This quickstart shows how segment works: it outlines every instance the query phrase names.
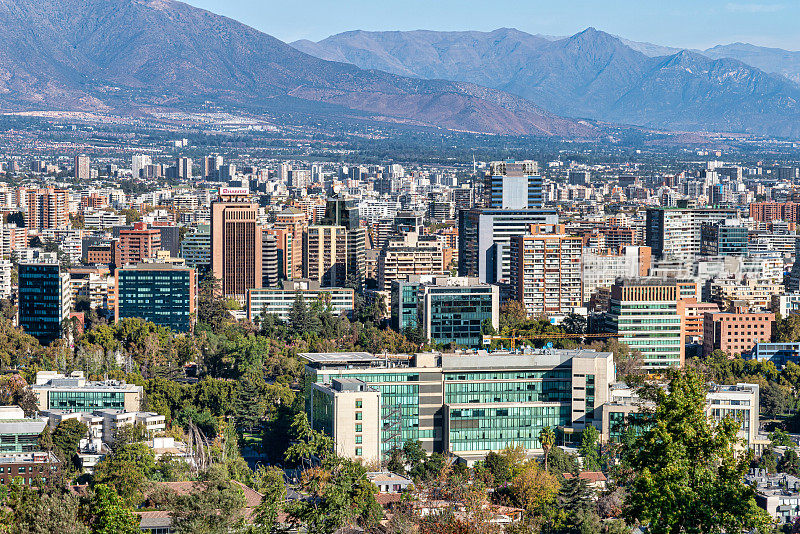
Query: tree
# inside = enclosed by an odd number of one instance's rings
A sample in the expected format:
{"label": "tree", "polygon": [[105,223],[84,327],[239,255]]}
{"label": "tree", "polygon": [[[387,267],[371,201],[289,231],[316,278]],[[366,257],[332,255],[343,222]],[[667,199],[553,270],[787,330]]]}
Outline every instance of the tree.
{"label": "tree", "polygon": [[793,404],[793,401],[790,389],[775,382],[769,381],[766,386],[760,389],[760,402],[762,410],[764,413],[773,417],[786,413]]}
{"label": "tree", "polygon": [[583,459],[583,464],[584,470],[591,471],[600,471],[600,463],[598,445],[599,432],[594,425],[588,424],[581,433],[581,444],[579,450],[580,455]]}
{"label": "tree", "polygon": [[757,463],[757,467],[764,470],[769,473],[775,473],[777,470],[778,460],[773,448],[768,446],[763,452]]}
{"label": "tree", "polygon": [[790,436],[789,433],[781,429],[777,428],[767,436],[770,440],[772,446],[777,446],[794,447],[795,445]]}
{"label": "tree", "polygon": [[535,461],[528,461],[513,478],[511,482],[511,491],[517,505],[525,509],[527,513],[538,515],[545,513],[547,508],[553,504],[559,491],[559,484],[555,476],[545,471]]}
{"label": "tree", "polygon": [[624,509],[625,520],[648,523],[650,532],[657,534],[736,532],[745,529],[766,528],[770,523],[770,517],[756,505],[754,491],[742,481],[749,465],[750,455],[737,452],[739,424],[730,417],[712,426],[705,412],[707,387],[701,375],[694,369],[674,373],[667,391],[659,389],[655,395],[655,407],[650,427],[623,453],[631,469],[628,475],[628,495]]}
{"label": "tree", "polygon": [[243,521],[242,510],[246,503],[243,491],[237,483],[232,482],[228,476],[224,466],[216,465],[203,474],[200,481],[196,482],[191,492],[171,498],[170,514],[173,520],[173,526],[179,534],[201,532],[205,534],[223,534],[233,531],[237,531],[243,527]]}
{"label": "tree", "polygon": [[123,496],[128,504],[137,505],[141,500],[149,478],[151,477],[156,468],[153,450],[144,443],[128,443],[106,455],[96,466],[94,478],[96,483],[108,484],[114,488],[119,495]]}
{"label": "tree", "polygon": [[586,481],[575,475],[566,479],[559,492],[558,497],[559,510],[562,515],[560,531],[565,533],[600,534],[601,530],[600,521],[595,509],[591,492]]}
{"label": "tree", "polygon": [[72,459],[77,454],[80,441],[88,434],[88,427],[76,419],[67,419],[60,422],[53,431],[52,436],[52,442],[54,450],[62,461],[66,461]]}
{"label": "tree", "polygon": [[8,486],[7,494],[2,492],[6,498],[0,498],[0,503],[3,507],[0,511],[0,532],[11,534],[49,534],[56,532],[63,534],[89,534],[89,530],[81,520],[79,516],[79,510],[77,498],[69,493],[53,492],[22,483],[21,479],[15,479]]}
{"label": "tree", "polygon": [[387,468],[390,472],[402,475],[406,474],[405,473],[405,462],[402,450],[395,446],[390,451],[390,458],[387,465]]}
{"label": "tree", "polygon": [[256,509],[255,514],[255,523],[262,529],[268,532],[273,530],[277,523],[278,515],[281,510],[286,499],[286,490],[283,471],[275,467],[267,467],[259,466],[254,477],[254,489],[263,494],[262,501]]}
{"label": "tree", "polygon": [[311,321],[309,317],[310,313],[303,296],[302,292],[297,292],[294,302],[289,312],[288,322],[291,330],[294,336],[300,336],[310,331]]}
{"label": "tree", "polygon": [[796,476],[800,475],[800,458],[794,449],[788,449],[778,462],[777,469],[780,472]]}
{"label": "tree", "polygon": [[112,488],[104,484],[97,484],[93,489],[90,499],[86,507],[89,520],[93,534],[138,534],[139,530],[139,519]]}
{"label": "tree", "polygon": [[542,429],[539,434],[539,440],[545,454],[545,462],[544,467],[545,471],[549,471],[549,462],[548,464],[549,457],[549,453],[553,446],[554,446],[556,437],[553,429],[548,426]]}

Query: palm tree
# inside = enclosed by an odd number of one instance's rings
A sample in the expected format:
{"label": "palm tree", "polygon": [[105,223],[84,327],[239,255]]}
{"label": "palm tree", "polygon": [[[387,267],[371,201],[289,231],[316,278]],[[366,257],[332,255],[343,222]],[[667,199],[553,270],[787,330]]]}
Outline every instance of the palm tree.
{"label": "palm tree", "polygon": [[555,433],[549,426],[542,429],[539,434],[539,440],[543,449],[545,453],[545,470],[547,473],[548,469],[549,452],[553,446],[556,438]]}

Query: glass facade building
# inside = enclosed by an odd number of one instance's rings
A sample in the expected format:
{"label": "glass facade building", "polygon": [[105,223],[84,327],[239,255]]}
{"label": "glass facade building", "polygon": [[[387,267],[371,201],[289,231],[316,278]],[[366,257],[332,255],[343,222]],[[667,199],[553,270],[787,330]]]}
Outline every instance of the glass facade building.
{"label": "glass facade building", "polygon": [[609,386],[615,379],[612,354],[585,350],[543,350],[521,354],[502,353],[489,355],[424,353],[413,355],[374,356],[366,353],[308,353],[299,355],[306,361],[306,396],[308,413],[324,421],[324,414],[310,412],[322,409],[313,397],[313,384],[329,384],[333,379],[357,378],[381,393],[381,450],[385,458],[392,447],[401,447],[407,440],[419,440],[426,450],[477,456],[518,444],[527,449],[539,449],[538,432],[546,426],[580,430],[589,423],[601,428],[601,406],[607,401]]}
{"label": "glass facade building", "polygon": [[19,296],[19,324],[25,332],[33,336],[44,346],[61,337],[63,321],[68,318],[71,305],[71,294],[68,273],[62,273],[58,262],[52,263],[20,263],[18,272]]}
{"label": "glass facade building", "polygon": [[190,332],[195,316],[196,277],[194,269],[163,264],[140,264],[135,267],[127,267],[116,271],[116,288],[117,294],[116,319],[138,317],[169,328],[176,332]]}

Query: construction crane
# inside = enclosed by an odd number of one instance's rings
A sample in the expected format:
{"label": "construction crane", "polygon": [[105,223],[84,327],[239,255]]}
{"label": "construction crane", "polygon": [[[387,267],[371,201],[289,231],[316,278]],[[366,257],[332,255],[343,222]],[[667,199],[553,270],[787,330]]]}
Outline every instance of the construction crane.
{"label": "construction crane", "polygon": [[568,339],[591,338],[614,338],[621,337],[621,334],[606,333],[584,334],[550,333],[544,333],[535,335],[527,335],[517,336],[515,333],[509,336],[487,335],[483,335],[483,344],[488,345],[495,340],[507,340],[511,341],[511,350],[514,350],[517,341],[549,339]]}

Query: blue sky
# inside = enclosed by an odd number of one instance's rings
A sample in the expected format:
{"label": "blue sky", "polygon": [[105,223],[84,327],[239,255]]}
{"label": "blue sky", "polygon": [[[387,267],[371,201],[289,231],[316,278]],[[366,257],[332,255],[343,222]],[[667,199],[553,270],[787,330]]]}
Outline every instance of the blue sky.
{"label": "blue sky", "polygon": [[332,34],[354,29],[377,30],[403,30],[422,29],[445,30],[489,30],[501,27],[514,27],[527,32],[568,36],[589,26],[633,40],[690,48],[701,48],[738,41],[800,51],[800,33],[797,28],[800,17],[800,0],[757,1],[737,0],[549,0],[497,0],[487,1],[463,0],[184,0],[193,5],[236,19],[285,41],[301,39],[319,40]]}

